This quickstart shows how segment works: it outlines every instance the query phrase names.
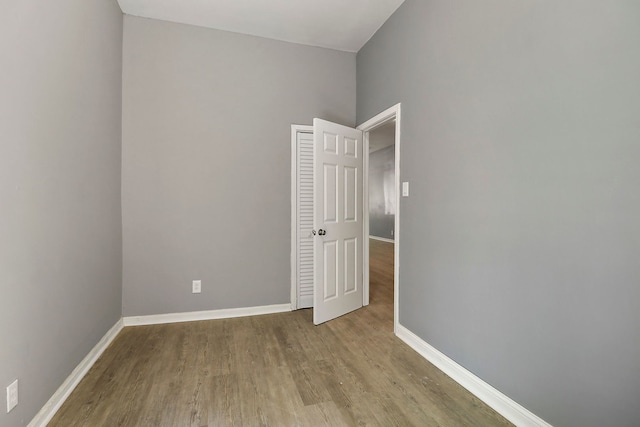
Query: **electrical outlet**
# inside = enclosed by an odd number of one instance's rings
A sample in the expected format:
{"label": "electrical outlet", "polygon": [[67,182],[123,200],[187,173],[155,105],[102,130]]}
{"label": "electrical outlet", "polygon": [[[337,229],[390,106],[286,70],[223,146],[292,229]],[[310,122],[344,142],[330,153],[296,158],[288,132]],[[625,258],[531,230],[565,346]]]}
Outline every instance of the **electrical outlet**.
{"label": "electrical outlet", "polygon": [[201,293],[201,280],[193,280],[192,283],[192,293]]}
{"label": "electrical outlet", "polygon": [[6,388],[7,400],[7,413],[9,412],[18,405],[18,381],[17,379]]}

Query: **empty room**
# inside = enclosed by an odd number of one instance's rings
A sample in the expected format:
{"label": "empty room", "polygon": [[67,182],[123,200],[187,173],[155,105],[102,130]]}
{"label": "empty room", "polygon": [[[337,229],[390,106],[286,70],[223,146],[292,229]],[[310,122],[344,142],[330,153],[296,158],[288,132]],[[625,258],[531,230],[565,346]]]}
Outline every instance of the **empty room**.
{"label": "empty room", "polygon": [[377,426],[475,426],[640,427],[640,3],[634,0],[279,0],[24,0],[4,3],[0,18],[0,382],[3,397],[0,426]]}

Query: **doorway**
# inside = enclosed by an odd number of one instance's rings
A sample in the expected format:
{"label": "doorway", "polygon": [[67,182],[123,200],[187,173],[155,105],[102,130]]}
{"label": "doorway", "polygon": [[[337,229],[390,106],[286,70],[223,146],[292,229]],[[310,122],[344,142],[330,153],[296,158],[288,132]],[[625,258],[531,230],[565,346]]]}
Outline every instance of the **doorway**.
{"label": "doorway", "polygon": [[376,307],[376,312],[383,316],[387,324],[393,325],[394,299],[394,245],[396,202],[395,173],[395,120],[391,120],[369,132],[369,153],[368,184],[369,201],[368,205],[369,213],[369,228],[368,232],[369,246],[369,271],[370,305]]}
{"label": "doorway", "polygon": [[[401,202],[401,104],[396,104],[363,123],[357,128],[363,131],[363,138],[367,154],[371,145],[372,133],[377,129],[381,129],[393,123],[394,143],[394,189],[395,209],[393,221],[393,308],[393,328],[396,335],[398,330],[400,310],[399,303],[399,296],[401,289],[399,278],[401,225]],[[364,260],[365,264],[364,279],[364,305],[368,305],[370,301],[370,292],[369,288],[370,282],[370,250],[368,239],[365,246]],[[366,178],[364,183],[365,189],[365,206],[369,206],[369,166],[370,156],[365,157],[365,174]],[[365,230],[370,231],[370,219],[368,209],[366,209],[365,220]]]}
{"label": "doorway", "polygon": [[[401,105],[397,104],[373,117],[356,128],[362,133],[364,159],[363,190],[363,227],[364,235],[368,237],[370,224],[369,211],[369,189],[368,185],[369,159],[369,148],[372,134],[376,129],[389,128],[393,123],[394,143],[394,164],[395,176],[393,177],[395,193],[395,211],[393,221],[393,291],[394,309],[393,317],[394,332],[397,332],[399,320],[399,254],[400,232],[400,157]],[[299,150],[298,146],[303,134],[313,132],[312,127],[293,125],[291,130],[292,156],[292,175],[291,188],[292,192],[291,219],[291,305],[292,309],[304,308],[300,303],[299,280],[301,269],[299,250],[302,244],[300,238],[306,237],[310,230],[302,229],[298,223],[298,218],[301,201],[306,200],[298,192],[300,168],[298,162]],[[363,297],[362,306],[370,304],[370,278],[369,271],[370,257],[369,238],[364,238],[362,263],[363,275]]]}

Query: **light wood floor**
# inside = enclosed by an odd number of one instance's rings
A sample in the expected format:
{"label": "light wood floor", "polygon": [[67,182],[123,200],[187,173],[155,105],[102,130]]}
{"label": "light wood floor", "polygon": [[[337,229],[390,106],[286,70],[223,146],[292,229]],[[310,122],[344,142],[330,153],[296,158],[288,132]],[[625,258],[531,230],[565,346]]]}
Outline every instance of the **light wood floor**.
{"label": "light wood floor", "polygon": [[320,326],[313,326],[311,310],[243,318],[125,328],[105,352],[67,400],[49,425],[55,426],[393,426],[503,426],[509,423],[425,360],[393,335],[393,244],[371,240],[371,286],[369,306]]}

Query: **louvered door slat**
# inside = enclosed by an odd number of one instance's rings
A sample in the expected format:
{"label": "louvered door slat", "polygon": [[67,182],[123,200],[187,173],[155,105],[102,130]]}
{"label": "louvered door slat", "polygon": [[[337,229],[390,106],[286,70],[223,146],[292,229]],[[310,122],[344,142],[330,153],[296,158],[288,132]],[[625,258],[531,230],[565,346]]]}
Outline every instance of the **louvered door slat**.
{"label": "louvered door slat", "polygon": [[298,274],[297,280],[298,284],[298,308],[308,308],[313,306],[314,258],[314,245],[312,232],[313,226],[314,158],[313,134],[308,133],[298,133],[298,168],[297,172],[298,204],[297,208],[298,220],[297,228],[298,244],[297,268]]}

